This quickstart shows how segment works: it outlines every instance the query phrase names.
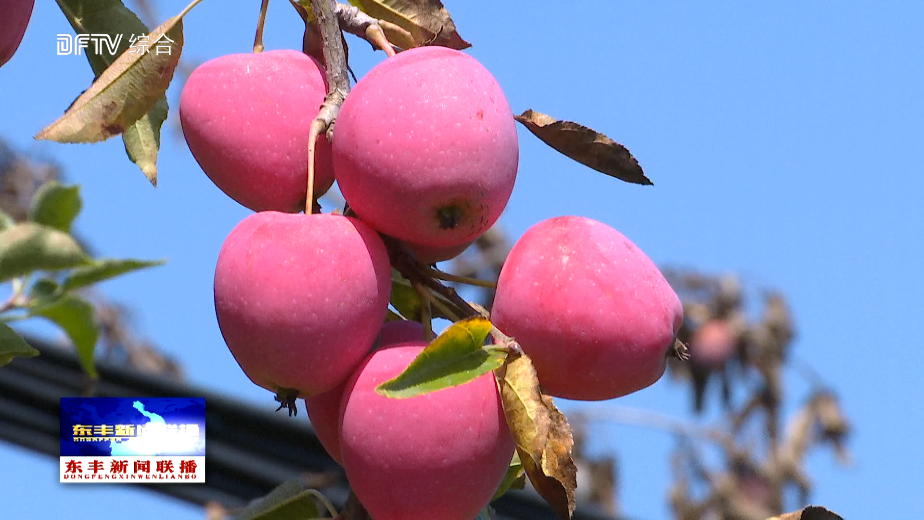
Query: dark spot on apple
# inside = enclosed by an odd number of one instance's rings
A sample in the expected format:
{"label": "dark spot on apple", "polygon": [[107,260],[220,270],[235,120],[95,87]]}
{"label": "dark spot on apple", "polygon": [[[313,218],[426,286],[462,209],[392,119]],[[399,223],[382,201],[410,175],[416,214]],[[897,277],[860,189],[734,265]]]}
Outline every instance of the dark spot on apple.
{"label": "dark spot on apple", "polygon": [[442,229],[455,229],[464,218],[464,210],[459,206],[454,204],[439,208],[436,212],[436,216],[439,222],[439,227]]}
{"label": "dark spot on apple", "polygon": [[484,116],[484,111],[483,109],[479,109],[476,115],[477,119],[482,120],[483,120]]}

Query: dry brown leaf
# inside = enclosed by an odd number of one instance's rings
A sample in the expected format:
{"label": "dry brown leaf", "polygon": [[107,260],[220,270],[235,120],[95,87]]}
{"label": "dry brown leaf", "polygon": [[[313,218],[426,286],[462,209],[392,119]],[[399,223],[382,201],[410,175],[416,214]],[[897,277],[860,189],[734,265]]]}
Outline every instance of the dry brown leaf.
{"label": "dry brown leaf", "polygon": [[572,457],[572,451],[574,443],[571,429],[565,417],[554,404],[551,397],[542,395],[543,402],[549,411],[551,423],[548,439],[542,455],[541,472],[536,471],[525,464],[524,468],[533,485],[559,515],[563,518],[570,518],[576,506],[575,492],[577,485],[577,469]]}
{"label": "dry brown leaf", "polygon": [[573,438],[570,426],[565,417],[557,408],[551,397],[540,394],[535,370],[527,355],[508,354],[509,363],[498,371],[501,393],[508,424],[512,432],[523,467],[533,486],[561,518],[570,518],[575,508],[576,467],[572,458]]}
{"label": "dry brown leaf", "polygon": [[548,439],[551,422],[548,410],[542,401],[534,366],[526,355],[509,354],[507,364],[499,369],[500,390],[506,418],[518,448],[541,461],[541,456]]}
{"label": "dry brown leaf", "polygon": [[773,517],[767,520],[843,520],[842,517],[823,507],[815,506],[809,506],[801,510]]}
{"label": "dry brown leaf", "polygon": [[427,45],[443,46],[459,50],[472,46],[458,34],[449,13],[439,0],[350,0],[351,3],[372,17],[392,23],[403,31],[383,23],[383,29],[391,44],[404,49]]}
{"label": "dry brown leaf", "polygon": [[181,15],[171,18],[153,30],[143,44],[139,41],[118,57],[68,109],[63,116],[37,134],[35,138],[66,143],[86,143],[99,142],[121,133],[139,120],[162,98],[172,78],[181,54],[183,42],[183,25]]}
{"label": "dry brown leaf", "polygon": [[614,141],[605,135],[587,127],[571,121],[560,121],[550,116],[530,109],[515,118],[541,140],[554,149],[572,159],[598,171],[626,182],[644,185],[653,184],[645,175],[637,160],[624,146]]}

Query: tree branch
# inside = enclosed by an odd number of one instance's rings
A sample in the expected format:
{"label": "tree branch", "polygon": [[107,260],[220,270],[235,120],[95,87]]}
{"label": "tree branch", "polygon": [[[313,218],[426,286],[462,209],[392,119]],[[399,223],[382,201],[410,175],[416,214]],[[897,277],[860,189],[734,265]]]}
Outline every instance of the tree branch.
{"label": "tree branch", "polygon": [[306,213],[312,213],[314,206],[314,174],[316,142],[321,135],[326,133],[328,141],[333,139],[332,130],[340,108],[350,89],[346,56],[341,32],[336,13],[336,0],[311,0],[311,7],[316,16],[321,35],[328,92],[317,116],[311,126],[309,133],[308,168],[308,182],[305,209]]}
{"label": "tree branch", "polygon": [[393,30],[399,27],[384,21],[375,19],[354,6],[337,2],[336,7],[336,13],[342,30],[366,40],[375,48],[383,51],[390,57],[395,55],[394,48],[385,35],[383,25],[388,25]]}

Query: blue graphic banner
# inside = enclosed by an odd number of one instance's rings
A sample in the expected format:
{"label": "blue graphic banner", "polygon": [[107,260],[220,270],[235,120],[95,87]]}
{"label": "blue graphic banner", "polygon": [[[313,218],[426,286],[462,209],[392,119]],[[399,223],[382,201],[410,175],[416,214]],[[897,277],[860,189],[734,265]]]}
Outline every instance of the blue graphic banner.
{"label": "blue graphic banner", "polygon": [[204,482],[205,430],[205,403],[203,398],[61,398],[61,482],[178,481]]}

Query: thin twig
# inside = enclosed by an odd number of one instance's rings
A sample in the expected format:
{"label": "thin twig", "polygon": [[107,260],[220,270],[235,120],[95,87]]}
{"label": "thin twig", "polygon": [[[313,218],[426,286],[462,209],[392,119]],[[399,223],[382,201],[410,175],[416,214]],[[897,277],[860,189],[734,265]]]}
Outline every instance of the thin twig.
{"label": "thin twig", "polygon": [[496,290],[498,283],[485,280],[457,275],[449,273],[431,267],[427,269],[427,273],[434,278],[441,280],[492,289]]}
{"label": "thin twig", "polygon": [[262,0],[254,42],[253,49],[253,53],[261,53],[264,49],[263,39],[264,27],[268,6],[269,0]]}
{"label": "thin twig", "polygon": [[428,289],[419,284],[414,283],[415,288],[420,287],[421,290],[417,293],[422,297],[422,303],[425,302],[429,306],[431,304],[439,309],[445,315],[456,321],[462,320],[457,312],[452,309],[437,297]]}
{"label": "thin twig", "polygon": [[428,289],[418,282],[412,282],[412,285],[419,297],[421,302],[421,323],[424,329],[424,338],[427,343],[430,343],[433,339],[431,300]]}

